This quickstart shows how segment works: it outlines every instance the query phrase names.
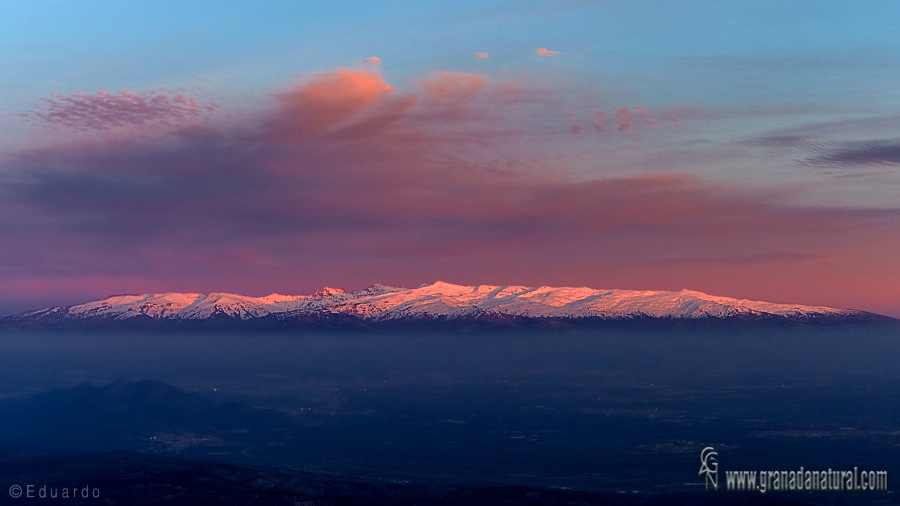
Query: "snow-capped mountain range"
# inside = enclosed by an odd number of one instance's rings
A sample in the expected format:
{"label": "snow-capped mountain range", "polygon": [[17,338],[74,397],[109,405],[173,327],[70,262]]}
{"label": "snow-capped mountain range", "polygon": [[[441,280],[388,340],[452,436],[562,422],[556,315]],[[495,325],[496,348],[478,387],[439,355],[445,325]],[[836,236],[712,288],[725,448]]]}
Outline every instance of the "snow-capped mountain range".
{"label": "snow-capped mountain range", "polygon": [[677,291],[600,290],[591,288],[503,286],[486,285],[464,286],[439,281],[414,288],[407,288],[377,284],[356,292],[327,287],[310,295],[271,295],[254,297],[225,293],[164,293],[110,296],[96,301],[70,306],[60,306],[25,312],[5,318],[8,323],[83,321],[187,321],[225,319],[237,322],[264,319],[281,322],[315,317],[321,319],[340,317],[369,322],[436,319],[457,320],[497,318],[535,320],[562,319],[592,319],[605,320],[647,318],[664,319],[758,319],[843,320],[864,319],[878,316],[866,312],[818,306],[773,303],[714,296],[687,290]]}

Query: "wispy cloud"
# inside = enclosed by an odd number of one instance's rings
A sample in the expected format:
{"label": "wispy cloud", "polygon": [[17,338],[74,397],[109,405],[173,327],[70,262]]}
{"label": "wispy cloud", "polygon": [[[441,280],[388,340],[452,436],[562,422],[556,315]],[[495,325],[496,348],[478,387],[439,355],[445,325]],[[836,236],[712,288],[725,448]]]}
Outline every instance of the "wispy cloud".
{"label": "wispy cloud", "polygon": [[48,126],[77,130],[83,129],[98,130],[107,130],[119,128],[150,125],[163,126],[182,126],[201,121],[218,108],[217,104],[199,101],[196,97],[179,92],[172,92],[164,90],[148,91],[121,91],[110,93],[100,90],[92,94],[88,93],[74,92],[66,94],[59,93],[39,101],[31,111],[21,114],[24,119]]}
{"label": "wispy cloud", "polygon": [[900,140],[894,139],[892,140],[863,140],[821,143],[816,144],[816,148],[819,154],[806,158],[804,162],[811,165],[842,166],[885,165],[900,166]]}
{"label": "wispy cloud", "polygon": [[547,48],[538,48],[535,52],[536,55],[541,56],[555,56],[561,54],[561,52],[560,51],[545,49]]}
{"label": "wispy cloud", "polygon": [[[863,168],[876,169],[900,166],[900,139],[872,139],[858,138],[850,140],[835,139],[835,132],[831,132],[832,124],[828,124],[824,131],[832,136],[824,136],[820,128],[799,129],[758,136],[742,141],[747,146],[777,149],[795,156],[798,152],[807,155],[795,159],[796,163],[805,167],[842,168],[858,170]],[[852,129],[841,132],[845,135],[852,135],[856,133]],[[858,121],[851,121],[850,125],[860,125]]]}
{"label": "wispy cloud", "polygon": [[769,147],[795,147],[800,145],[807,144],[810,140],[806,137],[802,135],[776,134],[774,135],[767,135],[755,137],[749,140],[748,144],[756,146]]}

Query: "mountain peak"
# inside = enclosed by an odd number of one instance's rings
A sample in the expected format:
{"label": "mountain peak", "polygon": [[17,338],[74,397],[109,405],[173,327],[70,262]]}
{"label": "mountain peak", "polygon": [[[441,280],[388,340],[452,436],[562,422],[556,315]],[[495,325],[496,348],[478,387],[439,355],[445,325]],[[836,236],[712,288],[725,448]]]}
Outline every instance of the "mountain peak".
{"label": "mountain peak", "polygon": [[359,292],[355,293],[361,295],[363,294],[368,295],[378,295],[393,292],[399,291],[406,290],[406,288],[402,287],[378,283],[371,285],[365,289]]}
{"label": "mountain peak", "polygon": [[447,292],[454,292],[470,290],[476,287],[462,285],[458,285],[438,280],[430,284],[424,284],[419,286],[418,289],[425,289],[436,292],[440,291]]}
{"label": "mountain peak", "polygon": [[341,288],[335,288],[326,286],[322,286],[324,287],[314,292],[312,296],[317,297],[315,296],[321,297],[337,295],[343,294],[347,293],[345,289]]}

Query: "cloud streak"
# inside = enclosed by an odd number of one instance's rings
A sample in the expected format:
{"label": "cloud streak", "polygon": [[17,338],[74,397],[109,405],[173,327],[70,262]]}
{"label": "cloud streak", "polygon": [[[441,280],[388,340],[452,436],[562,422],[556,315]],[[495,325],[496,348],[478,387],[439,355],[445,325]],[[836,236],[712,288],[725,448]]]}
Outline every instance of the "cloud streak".
{"label": "cloud streak", "polygon": [[821,153],[815,156],[805,159],[805,163],[812,165],[837,166],[868,166],[872,165],[889,166],[895,166],[900,165],[900,140],[869,140],[834,142],[817,145],[818,149]]}

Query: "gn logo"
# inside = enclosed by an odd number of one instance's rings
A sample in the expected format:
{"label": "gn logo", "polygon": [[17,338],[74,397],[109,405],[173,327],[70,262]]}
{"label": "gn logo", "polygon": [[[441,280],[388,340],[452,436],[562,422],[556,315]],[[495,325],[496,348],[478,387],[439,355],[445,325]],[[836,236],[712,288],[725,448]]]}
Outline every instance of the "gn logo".
{"label": "gn logo", "polygon": [[698,475],[706,475],[706,491],[711,483],[715,490],[719,489],[718,488],[717,484],[718,480],[718,464],[716,458],[717,454],[712,447],[707,447],[702,450],[700,458],[701,462],[701,467]]}

